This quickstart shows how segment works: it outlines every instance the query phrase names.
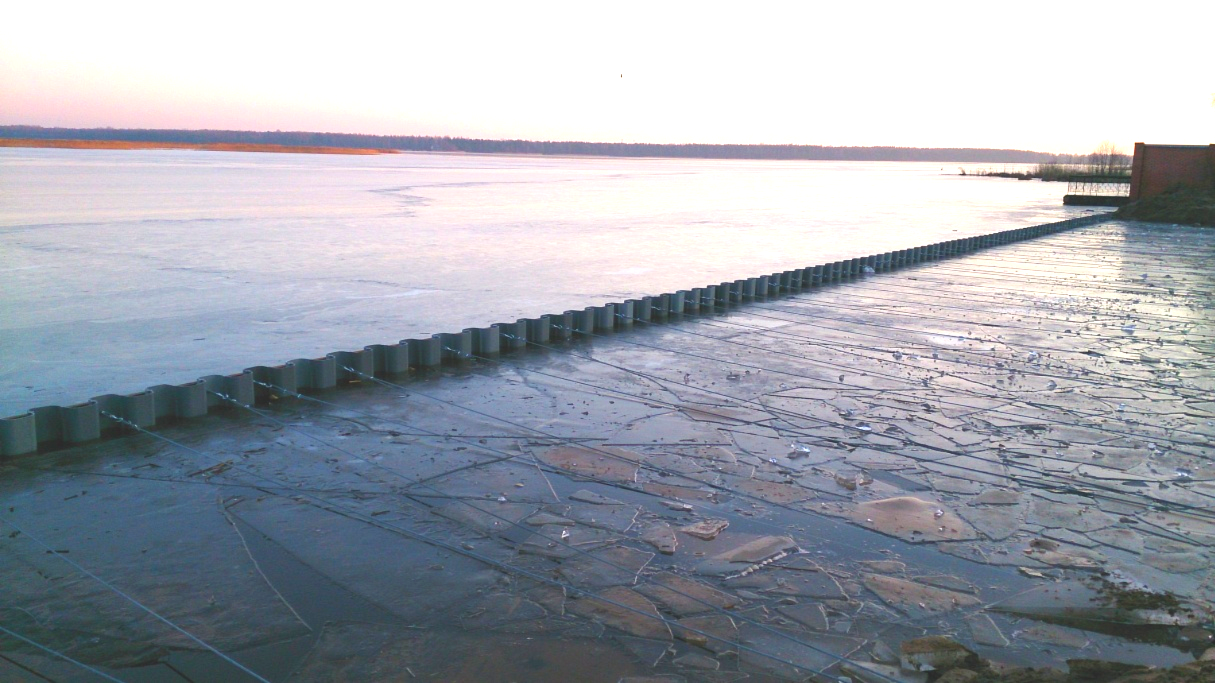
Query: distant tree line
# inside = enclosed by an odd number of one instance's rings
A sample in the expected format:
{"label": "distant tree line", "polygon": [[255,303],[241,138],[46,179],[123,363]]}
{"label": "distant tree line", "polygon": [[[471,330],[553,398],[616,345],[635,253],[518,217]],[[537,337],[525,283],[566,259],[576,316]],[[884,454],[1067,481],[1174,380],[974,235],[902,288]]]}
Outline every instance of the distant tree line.
{"label": "distant tree line", "polygon": [[27,139],[57,139],[197,143],[268,144],[301,146],[320,146],[418,151],[499,154],[568,155],[626,157],[660,157],[726,159],[890,161],[1006,163],[1069,163],[1083,158],[1021,150],[968,148],[837,147],[813,145],[726,144],[668,144],[474,139],[470,138],[422,136],[394,136],[309,132],[93,128],[53,128],[33,126],[0,126],[0,137]]}

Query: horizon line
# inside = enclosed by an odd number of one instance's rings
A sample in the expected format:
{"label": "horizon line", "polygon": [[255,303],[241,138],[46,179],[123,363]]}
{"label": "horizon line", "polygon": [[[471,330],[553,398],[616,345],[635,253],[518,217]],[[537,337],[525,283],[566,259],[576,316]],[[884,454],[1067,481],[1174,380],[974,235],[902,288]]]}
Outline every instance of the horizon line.
{"label": "horizon line", "polygon": [[48,126],[21,123],[17,124],[0,124],[0,131],[28,130],[43,131],[163,133],[222,133],[268,135],[316,135],[367,138],[393,138],[423,140],[453,140],[479,142],[596,145],[619,145],[631,147],[753,147],[878,150],[969,151],[1026,153],[1030,154],[1073,157],[1085,155],[1027,149],[988,147],[947,147],[882,144],[860,145],[826,145],[814,143],[780,142],[651,142],[562,139],[542,139],[515,137],[475,137],[471,136],[400,133],[355,133],[334,131],[237,129],[231,128],[196,128],[92,126],[88,127]]}

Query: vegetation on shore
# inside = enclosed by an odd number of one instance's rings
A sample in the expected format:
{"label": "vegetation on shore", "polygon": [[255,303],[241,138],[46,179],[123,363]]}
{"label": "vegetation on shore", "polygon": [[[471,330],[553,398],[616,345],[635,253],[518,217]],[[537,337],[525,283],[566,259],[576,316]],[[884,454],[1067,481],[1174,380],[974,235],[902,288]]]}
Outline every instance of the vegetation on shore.
{"label": "vegetation on shore", "polygon": [[44,139],[0,138],[0,147],[51,148],[121,150],[148,149],[179,149],[209,151],[222,151],[321,154],[371,155],[396,153],[394,150],[323,146],[300,146],[269,144],[229,143],[192,143],[103,140]]}
{"label": "vegetation on shore", "polygon": [[1020,180],[1038,179],[1045,181],[1057,181],[1066,182],[1074,176],[1100,176],[1109,178],[1130,177],[1132,158],[1124,153],[1113,143],[1103,142],[1091,154],[1072,157],[1066,160],[1047,161],[1039,163],[1030,171],[1011,171],[1006,167],[1000,171],[985,169],[968,173],[965,169],[960,169],[960,175],[975,175],[989,177],[1014,178]]}
{"label": "vegetation on shore", "polygon": [[1173,223],[1198,226],[1215,227],[1215,188],[1202,189],[1198,188],[1179,187],[1158,195],[1131,203],[1118,209],[1115,213],[1117,217],[1150,222]]}

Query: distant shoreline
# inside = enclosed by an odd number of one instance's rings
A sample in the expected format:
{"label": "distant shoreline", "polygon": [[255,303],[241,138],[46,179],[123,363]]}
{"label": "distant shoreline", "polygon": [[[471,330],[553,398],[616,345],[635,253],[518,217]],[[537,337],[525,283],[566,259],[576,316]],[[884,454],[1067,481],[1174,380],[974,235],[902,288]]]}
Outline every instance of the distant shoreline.
{"label": "distant shoreline", "polygon": [[437,136],[356,134],[296,131],[254,131],[167,129],[72,128],[20,125],[0,125],[0,139],[38,141],[62,140],[108,142],[150,143],[155,148],[215,149],[242,150],[246,147],[211,147],[215,145],[252,145],[312,149],[357,150],[363,154],[401,152],[415,152],[573,157],[668,158],[803,161],[858,161],[1004,164],[1009,163],[1072,163],[1081,159],[1070,156],[1021,150],[976,148],[918,148],[885,146],[847,147],[795,144],[641,143],[468,138]]}
{"label": "distant shoreline", "polygon": [[166,149],[179,150],[312,154],[366,155],[397,154],[398,150],[323,146],[305,146],[253,143],[193,143],[105,140],[0,138],[0,147],[13,148],[49,148],[72,149],[113,150],[162,150]]}

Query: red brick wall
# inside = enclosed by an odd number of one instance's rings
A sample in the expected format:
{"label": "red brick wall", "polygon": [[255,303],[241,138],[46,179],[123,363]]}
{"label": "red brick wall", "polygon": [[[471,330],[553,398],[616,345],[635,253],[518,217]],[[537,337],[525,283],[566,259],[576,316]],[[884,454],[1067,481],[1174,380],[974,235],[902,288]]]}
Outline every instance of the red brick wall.
{"label": "red brick wall", "polygon": [[1136,143],[1133,157],[1130,196],[1132,201],[1157,195],[1175,186],[1210,187],[1215,184],[1215,144],[1204,146],[1156,145]]}

